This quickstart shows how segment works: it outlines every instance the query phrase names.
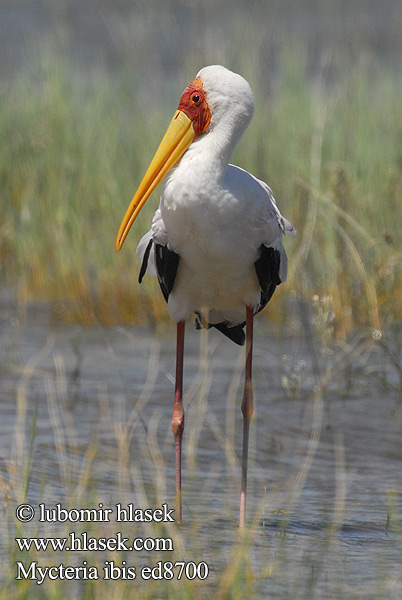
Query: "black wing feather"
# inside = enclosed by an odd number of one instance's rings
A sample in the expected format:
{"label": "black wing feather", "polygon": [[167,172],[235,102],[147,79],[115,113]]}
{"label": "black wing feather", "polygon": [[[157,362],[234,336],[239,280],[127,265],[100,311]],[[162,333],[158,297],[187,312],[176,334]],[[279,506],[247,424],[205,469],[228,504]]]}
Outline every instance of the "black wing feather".
{"label": "black wing feather", "polygon": [[168,247],[155,243],[155,257],[156,267],[159,284],[165,299],[167,301],[170,294],[173,288],[177,272],[179,261],[179,255],[173,251],[168,249]]}
{"label": "black wing feather", "polygon": [[255,264],[255,269],[261,289],[260,303],[257,309],[256,314],[264,308],[271,298],[276,288],[281,282],[279,275],[280,261],[280,255],[279,251],[261,244],[259,251],[260,255]]}
{"label": "black wing feather", "polygon": [[[155,260],[158,279],[164,297],[167,302],[175,281],[179,260],[179,255],[165,246],[155,243]],[[149,257],[154,240],[151,238],[145,250],[143,258],[138,280],[141,284],[147,269]]]}
{"label": "black wing feather", "polygon": [[143,259],[139,275],[138,280],[141,285],[142,281],[142,280],[146,272],[148,264],[149,257],[153,242],[153,238],[152,240],[151,238],[144,253]]}

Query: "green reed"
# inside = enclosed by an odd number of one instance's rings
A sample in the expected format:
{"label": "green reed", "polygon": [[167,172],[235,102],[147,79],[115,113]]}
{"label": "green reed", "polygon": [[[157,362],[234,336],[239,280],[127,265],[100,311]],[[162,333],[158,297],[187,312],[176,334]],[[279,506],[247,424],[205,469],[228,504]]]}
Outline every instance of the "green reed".
{"label": "green reed", "polygon": [[[146,311],[148,321],[158,322],[168,315],[155,281],[147,278],[141,287],[137,284],[138,261],[135,255],[136,242],[147,229],[158,202],[158,192],[154,194],[135,225],[120,255],[113,249],[119,223],[177,103],[181,90],[149,97],[146,87],[129,71],[110,74],[102,66],[85,76],[57,54],[38,59],[32,69],[27,68],[0,90],[0,169],[2,218],[0,248],[2,277],[22,305],[35,299],[51,299],[57,316],[66,320],[113,322],[141,322]],[[237,148],[233,160],[270,183],[282,211],[298,229],[298,237],[284,239],[289,258],[289,280],[272,301],[270,317],[279,321],[285,317],[286,298],[291,295],[310,300],[314,294],[331,299],[338,333],[343,334],[358,325],[380,330],[401,317],[401,235],[398,217],[402,198],[402,131],[401,82],[371,61],[362,61],[352,66],[325,55],[320,68],[311,76],[303,46],[282,52],[274,75],[261,80],[262,63],[242,69],[255,91],[256,107],[254,121]],[[200,65],[189,66],[184,82],[195,74]]]}

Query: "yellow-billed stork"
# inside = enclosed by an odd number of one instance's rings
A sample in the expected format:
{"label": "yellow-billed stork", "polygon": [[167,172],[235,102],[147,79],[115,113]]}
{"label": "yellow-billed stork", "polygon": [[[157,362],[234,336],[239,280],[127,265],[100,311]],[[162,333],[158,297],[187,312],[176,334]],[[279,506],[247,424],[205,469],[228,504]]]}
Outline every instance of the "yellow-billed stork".
{"label": "yellow-billed stork", "polygon": [[[176,446],[176,476],[177,520],[182,521],[181,494],[181,444],[184,427],[184,414],[182,398],[183,382],[184,323],[191,313],[196,313],[196,327],[214,327],[238,344],[246,344],[245,389],[242,403],[243,423],[243,438],[240,513],[240,528],[245,525],[248,444],[249,424],[253,411],[252,370],[253,318],[268,303],[276,287],[286,279],[287,259],[282,243],[283,234],[294,233],[294,227],[280,214],[269,186],[239,167],[229,164],[234,149],[251,120],[254,109],[253,93],[245,78],[217,65],[203,68],[183,92],[178,108],[124,217],[117,236],[116,247],[119,252],[136,217],[153,190],[166,174],[159,207],[154,216],[151,229],[141,240],[136,251],[143,260],[139,278],[140,284],[145,272],[157,276],[171,316],[177,327],[176,381],[172,425]],[[246,324],[246,337],[243,329]]]}

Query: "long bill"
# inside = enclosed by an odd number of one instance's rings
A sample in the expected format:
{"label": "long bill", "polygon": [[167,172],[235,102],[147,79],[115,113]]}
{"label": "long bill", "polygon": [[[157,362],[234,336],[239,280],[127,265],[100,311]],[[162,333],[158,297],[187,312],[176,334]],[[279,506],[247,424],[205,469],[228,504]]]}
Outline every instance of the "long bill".
{"label": "long bill", "polygon": [[120,226],[116,241],[116,250],[119,252],[132,225],[149,196],[166,174],[182,156],[194,139],[195,134],[191,119],[182,110],[177,110],[138,188],[127,210]]}

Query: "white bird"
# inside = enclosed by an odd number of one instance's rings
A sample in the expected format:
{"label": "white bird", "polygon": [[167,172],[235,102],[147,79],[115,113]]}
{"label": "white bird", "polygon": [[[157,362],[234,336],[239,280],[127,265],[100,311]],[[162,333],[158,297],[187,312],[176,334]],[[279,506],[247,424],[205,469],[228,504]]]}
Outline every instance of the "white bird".
{"label": "white bird", "polygon": [[295,233],[293,226],[280,214],[269,186],[244,170],[229,163],[233,151],[250,122],[254,111],[253,93],[245,78],[217,65],[203,68],[183,92],[178,108],[142,181],[124,217],[117,237],[116,248],[120,250],[131,226],[150,194],[166,174],[159,207],[154,216],[151,229],[140,241],[137,250],[142,260],[139,282],[146,272],[157,276],[172,319],[177,325],[176,383],[172,427],[176,442],[176,489],[178,522],[182,520],[181,495],[181,444],[184,427],[184,414],[182,398],[184,336],[185,322],[191,313],[196,313],[196,327],[215,327],[238,344],[244,344],[245,337],[243,329],[246,324],[246,362],[245,385],[242,407],[243,417],[243,440],[240,512],[240,527],[244,527],[245,521],[249,422],[253,411],[253,401],[251,371],[252,361],[253,318],[269,301],[277,285],[286,281],[287,259],[282,243],[282,234]]}

